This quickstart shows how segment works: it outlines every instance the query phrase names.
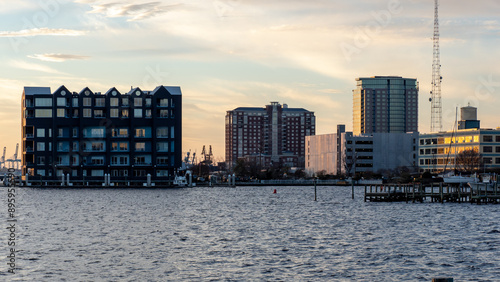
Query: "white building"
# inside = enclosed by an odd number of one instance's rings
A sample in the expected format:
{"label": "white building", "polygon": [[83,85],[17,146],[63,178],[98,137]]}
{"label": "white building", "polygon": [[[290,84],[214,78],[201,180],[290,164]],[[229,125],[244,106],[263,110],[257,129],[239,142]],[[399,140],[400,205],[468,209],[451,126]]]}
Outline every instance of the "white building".
{"label": "white building", "polygon": [[311,136],[306,136],[306,172],[311,175],[323,170],[328,174],[352,174],[370,171],[375,173],[384,170],[391,170],[400,167],[406,167],[416,169],[417,165],[418,141],[419,136],[417,132],[413,133],[375,133],[354,136],[352,132],[344,132],[338,129],[336,134],[331,134]]}

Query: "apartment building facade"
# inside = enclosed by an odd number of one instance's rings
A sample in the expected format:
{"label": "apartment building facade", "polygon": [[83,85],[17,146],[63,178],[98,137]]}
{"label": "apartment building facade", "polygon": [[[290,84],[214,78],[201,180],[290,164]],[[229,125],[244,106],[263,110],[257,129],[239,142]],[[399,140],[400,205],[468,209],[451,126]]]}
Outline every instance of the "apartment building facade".
{"label": "apartment building facade", "polygon": [[134,88],[124,93],[113,87],[104,93],[94,92],[87,87],[79,92],[73,92],[62,86],[52,93],[49,87],[24,87],[22,99],[22,173],[43,181],[60,179],[63,174],[70,175],[72,180],[83,180],[102,179],[105,174],[110,174],[113,180],[143,180],[149,173],[153,180],[167,180],[172,178],[175,169],[182,166],[182,95],[180,87],[158,86],[152,91],[144,91],[139,88]]}

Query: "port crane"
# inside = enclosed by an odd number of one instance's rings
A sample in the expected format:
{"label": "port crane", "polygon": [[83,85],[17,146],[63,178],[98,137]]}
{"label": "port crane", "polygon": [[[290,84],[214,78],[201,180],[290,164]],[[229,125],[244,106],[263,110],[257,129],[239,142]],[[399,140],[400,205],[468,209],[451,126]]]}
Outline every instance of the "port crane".
{"label": "port crane", "polygon": [[5,158],[6,152],[6,147],[4,147],[3,154],[3,155],[1,159],[1,168],[5,168],[5,160],[6,162]]}
{"label": "port crane", "polygon": [[[19,169],[21,161],[22,160],[18,159],[19,143],[17,143],[16,146],[16,148],[14,156],[11,158],[6,160],[6,162],[10,163],[11,168],[14,168]],[[5,155],[6,149],[4,146],[4,154],[2,158],[3,160],[5,159]],[[4,162],[4,168],[5,166],[5,160]]]}

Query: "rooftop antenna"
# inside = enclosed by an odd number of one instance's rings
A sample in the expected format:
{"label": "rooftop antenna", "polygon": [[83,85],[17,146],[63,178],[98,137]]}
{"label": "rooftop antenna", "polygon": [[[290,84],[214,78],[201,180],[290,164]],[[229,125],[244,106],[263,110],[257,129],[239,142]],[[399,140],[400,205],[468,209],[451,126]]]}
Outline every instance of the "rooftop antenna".
{"label": "rooftop antenna", "polygon": [[436,132],[442,130],[442,114],[441,91],[441,86],[442,78],[441,73],[439,37],[439,24],[438,11],[439,1],[435,0],[434,26],[433,45],[433,53],[432,76],[432,85],[431,98],[429,99],[431,103],[431,132]]}

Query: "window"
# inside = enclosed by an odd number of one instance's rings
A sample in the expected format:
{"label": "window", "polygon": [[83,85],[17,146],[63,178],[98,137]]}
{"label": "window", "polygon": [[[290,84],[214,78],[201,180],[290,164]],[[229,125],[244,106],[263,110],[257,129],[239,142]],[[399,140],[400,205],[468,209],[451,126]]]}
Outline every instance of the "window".
{"label": "window", "polygon": [[164,156],[160,157],[157,157],[157,164],[160,165],[168,165],[168,157]]}
{"label": "window", "polygon": [[64,129],[62,128],[58,128],[58,133],[57,137],[64,137]]}
{"label": "window", "polygon": [[111,159],[111,164],[114,165],[128,165],[128,156],[112,156]]}
{"label": "window", "polygon": [[[45,137],[45,129],[43,128],[38,128],[37,131],[37,137]],[[499,146],[498,148],[500,148]]]}
{"label": "window", "polygon": [[119,109],[117,109],[111,108],[110,111],[110,117],[113,118],[118,118],[119,116]]}
{"label": "window", "polygon": [[492,158],[488,157],[489,158],[483,158],[484,165],[485,164],[492,164]]}
{"label": "window", "polygon": [[135,156],[134,159],[134,163],[138,165],[145,164],[146,164],[145,161],[145,157],[143,156]]}
{"label": "window", "polygon": [[170,138],[174,138],[174,128],[172,125],[171,129],[171,133]]}
{"label": "window", "polygon": [[100,156],[95,156],[97,157],[91,157],[91,164],[94,165],[103,165],[104,163],[104,157]]}
{"label": "window", "polygon": [[87,108],[84,108],[83,111],[83,116],[84,118],[88,118],[92,117],[92,114],[91,109]]}
{"label": "window", "polygon": [[158,142],[156,148],[157,151],[162,152],[168,152],[168,142]]}
{"label": "window", "polygon": [[62,106],[62,107],[66,106],[66,98],[60,97],[58,97],[57,100],[57,106]]}
{"label": "window", "polygon": [[145,142],[137,142],[139,143],[135,143],[135,151],[145,151],[146,147],[145,144]]}
{"label": "window", "polygon": [[489,136],[485,135],[484,137],[483,135],[483,142],[493,142],[493,136]]}
{"label": "window", "polygon": [[129,106],[129,99],[127,98],[122,98],[122,106]]}
{"label": "window", "polygon": [[78,128],[76,127],[72,129],[72,137],[78,137]]}
{"label": "window", "polygon": [[79,163],[79,157],[78,155],[74,155],[72,156],[71,157],[71,165],[78,165]]}
{"label": "window", "polygon": [[164,127],[162,128],[157,128],[157,133],[156,131],[157,137],[158,138],[168,138],[168,128]]}
{"label": "window", "polygon": [[35,109],[35,117],[38,118],[52,118],[52,110],[50,109]]}
{"label": "window", "polygon": [[38,169],[37,171],[37,175],[41,176],[45,176],[45,170],[41,169],[43,170]]}
{"label": "window", "polygon": [[92,128],[90,131],[90,137],[104,137],[104,128]]}
{"label": "window", "polygon": [[120,151],[128,151],[128,143],[124,142],[120,142]]}
{"label": "window", "polygon": [[168,110],[159,110],[159,115],[157,115],[161,118],[168,118]]}
{"label": "window", "polygon": [[145,117],[147,118],[151,118],[152,116],[152,114],[151,109],[146,109],[145,112]]}
{"label": "window", "polygon": [[483,152],[486,153],[491,153],[493,151],[492,146],[484,146],[483,148]]}
{"label": "window", "polygon": [[78,141],[74,141],[72,144],[73,148],[72,146],[72,151],[75,152],[79,151],[79,145]]}
{"label": "window", "polygon": [[496,158],[495,161],[496,164],[500,164],[500,158]]}
{"label": "window", "polygon": [[104,151],[104,143],[102,142],[93,142],[91,143],[92,147],[92,151]]}
{"label": "window", "polygon": [[73,109],[73,118],[78,118],[78,109]]}
{"label": "window", "polygon": [[168,177],[169,175],[168,170],[157,170],[157,177]]}
{"label": "window", "polygon": [[83,106],[88,107],[92,106],[91,105],[91,98],[83,98]]}
{"label": "window", "polygon": [[74,107],[78,107],[78,99],[79,98],[75,97],[73,98],[72,99],[72,106]]}
{"label": "window", "polygon": [[137,118],[141,118],[142,116],[142,109],[134,109],[134,117]]}
{"label": "window", "polygon": [[111,107],[115,107],[119,106],[119,99],[117,98],[110,98],[110,105]]}
{"label": "window", "polygon": [[105,98],[95,98],[95,106],[98,107],[104,107],[105,105]]}
{"label": "window", "polygon": [[135,129],[135,137],[145,137],[146,130],[144,129]]}
{"label": "window", "polygon": [[500,142],[500,136],[496,136],[495,139],[496,142]]}
{"label": "window", "polygon": [[35,107],[52,107],[52,98],[36,98],[35,101]]}
{"label": "window", "polygon": [[129,116],[129,112],[128,109],[122,109],[121,112],[121,117],[126,118],[130,117]]}
{"label": "window", "polygon": [[497,153],[500,153],[500,147],[497,146],[495,149],[496,154]]}
{"label": "window", "polygon": [[38,142],[37,145],[37,151],[45,151],[45,143],[43,142]]}
{"label": "window", "polygon": [[158,104],[158,106],[163,107],[168,107],[168,99],[164,98],[163,99],[159,99]]}
{"label": "window", "polygon": [[67,110],[63,109],[58,108],[57,111],[57,117],[66,117],[66,111]]}
{"label": "window", "polygon": [[111,149],[111,151],[118,151],[118,142],[112,142]]}
{"label": "window", "polygon": [[134,106],[137,107],[141,107],[142,105],[142,98],[134,98]]}
{"label": "window", "polygon": [[148,107],[152,106],[151,105],[151,98],[146,98],[145,101],[145,105]]}
{"label": "window", "polygon": [[134,170],[134,175],[135,177],[146,176],[146,174],[145,170]]}
{"label": "window", "polygon": [[128,130],[127,128],[115,129],[117,128],[113,129],[112,130],[112,137],[128,137]]}
{"label": "window", "polygon": [[101,117],[105,117],[104,112],[103,110],[94,110],[94,117],[98,118]]}
{"label": "window", "polygon": [[92,170],[91,172],[91,176],[104,176],[104,171],[102,170]]}

